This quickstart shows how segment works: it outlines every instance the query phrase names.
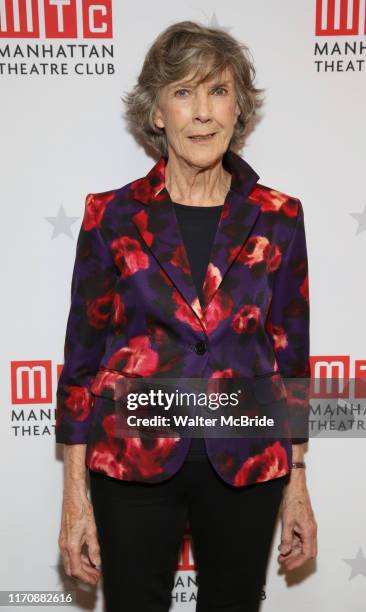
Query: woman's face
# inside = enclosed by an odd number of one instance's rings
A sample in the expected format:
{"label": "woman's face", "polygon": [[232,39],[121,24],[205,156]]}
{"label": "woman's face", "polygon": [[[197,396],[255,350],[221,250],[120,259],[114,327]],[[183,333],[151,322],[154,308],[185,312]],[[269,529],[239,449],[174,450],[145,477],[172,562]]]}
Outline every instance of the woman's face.
{"label": "woman's face", "polygon": [[[158,127],[165,129],[168,146],[168,156],[173,151],[178,156],[183,158],[187,163],[201,168],[208,167],[223,156],[228,147],[240,110],[236,96],[233,78],[231,70],[227,68],[220,76],[209,82],[205,82],[198,85],[189,81],[190,75],[184,79],[165,86],[161,89],[158,106],[155,116],[155,122]],[[204,138],[195,138],[197,135]]]}

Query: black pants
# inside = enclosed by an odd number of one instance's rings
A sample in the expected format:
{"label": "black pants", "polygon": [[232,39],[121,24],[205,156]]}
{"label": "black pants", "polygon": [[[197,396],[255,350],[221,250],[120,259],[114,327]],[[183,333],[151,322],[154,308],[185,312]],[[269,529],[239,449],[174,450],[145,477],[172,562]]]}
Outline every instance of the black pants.
{"label": "black pants", "polygon": [[94,510],[101,553],[104,595],[107,612],[169,612],[174,578],[178,562],[178,555],[188,520],[197,570],[197,612],[258,612],[275,522],[287,476],[240,488],[233,487],[225,482],[216,474],[207,457],[201,461],[186,461],[176,475],[161,483],[148,483],[121,481],[89,470],[91,499]]}

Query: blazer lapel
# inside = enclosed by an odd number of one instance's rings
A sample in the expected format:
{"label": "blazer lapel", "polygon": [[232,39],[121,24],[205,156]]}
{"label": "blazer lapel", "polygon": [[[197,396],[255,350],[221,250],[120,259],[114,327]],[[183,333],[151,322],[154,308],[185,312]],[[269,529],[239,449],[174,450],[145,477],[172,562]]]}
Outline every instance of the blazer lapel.
{"label": "blazer lapel", "polygon": [[260,211],[260,207],[246,198],[260,177],[244,160],[232,151],[227,151],[223,160],[224,166],[232,175],[231,186],[224,203],[214,241],[203,287],[203,305],[199,300],[191,272],[189,262],[170,197],[165,185],[165,169],[167,157],[162,156],[145,177],[131,183],[132,196],[142,204],[140,211],[133,216],[132,220],[144,241],[177,289],[204,326],[204,312],[213,298],[229,268],[243,246]]}

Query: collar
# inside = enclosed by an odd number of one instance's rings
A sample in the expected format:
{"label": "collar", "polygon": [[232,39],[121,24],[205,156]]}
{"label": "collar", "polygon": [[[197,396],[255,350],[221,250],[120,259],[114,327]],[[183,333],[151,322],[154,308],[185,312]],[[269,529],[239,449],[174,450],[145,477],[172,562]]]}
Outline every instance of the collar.
{"label": "collar", "polygon": [[[164,199],[170,199],[165,182],[165,171],[168,159],[168,156],[162,156],[145,176],[131,183],[132,194],[135,199],[145,204],[149,204]],[[232,174],[230,189],[228,190],[240,196],[245,197],[260,178],[253,168],[243,159],[237,154],[231,150],[227,150],[223,157],[223,167]]]}

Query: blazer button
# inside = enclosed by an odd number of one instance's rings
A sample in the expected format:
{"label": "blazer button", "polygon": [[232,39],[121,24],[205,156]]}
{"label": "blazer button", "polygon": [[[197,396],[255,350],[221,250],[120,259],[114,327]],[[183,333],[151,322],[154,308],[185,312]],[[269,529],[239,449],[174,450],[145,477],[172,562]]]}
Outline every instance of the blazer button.
{"label": "blazer button", "polygon": [[207,349],[206,345],[204,341],[198,341],[195,345],[195,351],[198,355],[202,355],[206,353]]}

